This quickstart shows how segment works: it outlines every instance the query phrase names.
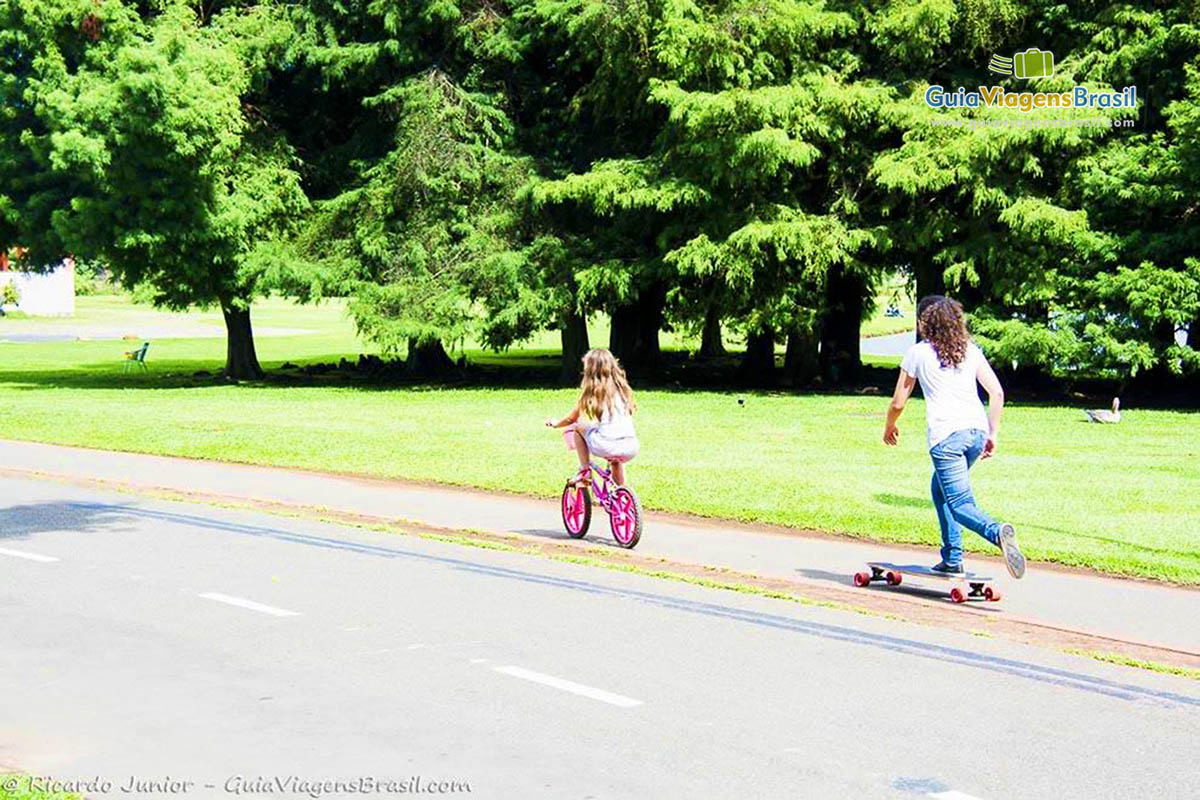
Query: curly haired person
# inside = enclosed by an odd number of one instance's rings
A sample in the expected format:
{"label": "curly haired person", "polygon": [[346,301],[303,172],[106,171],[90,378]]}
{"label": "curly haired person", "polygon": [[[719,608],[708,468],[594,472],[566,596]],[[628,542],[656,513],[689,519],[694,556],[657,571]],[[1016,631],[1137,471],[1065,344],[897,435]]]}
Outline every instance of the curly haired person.
{"label": "curly haired person", "polygon": [[[1026,561],[1017,544],[1013,525],[997,522],[979,507],[970,487],[969,471],[978,459],[993,457],[997,448],[999,427],[1004,405],[1004,393],[998,378],[980,349],[971,341],[960,302],[938,295],[921,298],[917,308],[917,326],[921,341],[909,348],[902,361],[901,369],[888,412],[883,439],[887,445],[896,446],[899,434],[897,423],[916,384],[920,383],[926,404],[927,439],[933,466],[931,493],[941,531],[941,561],[932,570],[951,575],[963,575],[962,528],[967,527],[1001,549],[1009,573],[1017,579],[1025,574]],[[990,400],[985,411],[975,384],[982,385]]]}

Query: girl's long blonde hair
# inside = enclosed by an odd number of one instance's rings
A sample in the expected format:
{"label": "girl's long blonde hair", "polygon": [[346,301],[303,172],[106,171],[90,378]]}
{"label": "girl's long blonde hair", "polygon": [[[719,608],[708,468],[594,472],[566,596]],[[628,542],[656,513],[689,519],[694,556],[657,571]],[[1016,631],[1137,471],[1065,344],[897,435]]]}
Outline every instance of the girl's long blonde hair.
{"label": "girl's long blonde hair", "polygon": [[619,400],[630,414],[634,413],[636,406],[625,372],[618,361],[608,349],[597,348],[589,351],[583,358],[583,374],[581,386],[580,408],[590,418],[599,420],[605,411],[615,412]]}

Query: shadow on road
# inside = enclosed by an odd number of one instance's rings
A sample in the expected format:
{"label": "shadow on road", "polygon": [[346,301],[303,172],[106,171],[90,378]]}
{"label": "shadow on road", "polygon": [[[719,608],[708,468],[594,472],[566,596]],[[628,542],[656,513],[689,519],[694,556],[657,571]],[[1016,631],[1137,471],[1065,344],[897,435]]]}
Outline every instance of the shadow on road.
{"label": "shadow on road", "polygon": [[[907,582],[898,587],[891,587],[880,584],[874,583],[864,591],[882,591],[893,592],[920,598],[951,602],[948,595],[949,587],[942,590],[910,585]],[[848,585],[852,583],[852,573],[838,573],[817,569],[799,568],[794,571],[810,579]],[[996,612],[1000,609],[972,601],[971,606],[981,611]]]}
{"label": "shadow on road", "polygon": [[840,573],[832,572],[826,570],[805,568],[799,568],[794,571],[810,579],[833,582],[841,584],[846,584],[850,583],[853,572]]}
{"label": "shadow on road", "polygon": [[[563,529],[520,529],[512,531],[520,534],[533,536],[541,538],[562,541],[568,541],[572,539]],[[621,548],[616,542],[602,533],[598,534],[594,528],[589,528],[590,533],[581,540],[591,544],[598,544],[615,548]]]}
{"label": "shadow on road", "polygon": [[129,517],[122,508],[114,506],[102,507],[83,506],[68,502],[49,502],[25,505],[18,505],[0,509],[0,542],[24,539],[43,532],[56,531],[89,532],[111,526]]}

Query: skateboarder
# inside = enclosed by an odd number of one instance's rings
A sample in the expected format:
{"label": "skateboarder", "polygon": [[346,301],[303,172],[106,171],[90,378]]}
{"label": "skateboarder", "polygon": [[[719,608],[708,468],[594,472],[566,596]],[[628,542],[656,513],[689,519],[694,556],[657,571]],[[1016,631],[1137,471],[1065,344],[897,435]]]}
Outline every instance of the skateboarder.
{"label": "skateboarder", "polygon": [[[899,434],[897,422],[916,384],[920,383],[926,404],[927,438],[933,469],[931,492],[941,530],[941,562],[931,569],[950,575],[963,574],[962,527],[968,528],[1002,549],[1008,571],[1017,579],[1025,573],[1025,558],[1017,546],[1014,526],[997,522],[978,507],[969,484],[969,468],[980,458],[988,458],[995,454],[1005,395],[998,379],[981,350],[970,340],[960,302],[937,294],[920,299],[917,310],[919,342],[907,350],[888,412],[883,439],[887,445],[896,446]],[[986,412],[979,397],[977,381],[990,397]]]}

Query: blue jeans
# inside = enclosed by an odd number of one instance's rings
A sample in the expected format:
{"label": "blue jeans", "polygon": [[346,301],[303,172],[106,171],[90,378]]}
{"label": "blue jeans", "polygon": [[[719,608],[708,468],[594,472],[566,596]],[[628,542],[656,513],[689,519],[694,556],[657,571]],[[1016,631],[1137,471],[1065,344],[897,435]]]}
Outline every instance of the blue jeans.
{"label": "blue jeans", "polygon": [[962,563],[962,528],[966,527],[999,547],[999,524],[977,506],[969,484],[969,470],[981,454],[987,435],[981,430],[967,429],[955,432],[930,449],[933,468],[931,492],[940,525],[942,542],[941,557],[946,564],[956,565]]}

